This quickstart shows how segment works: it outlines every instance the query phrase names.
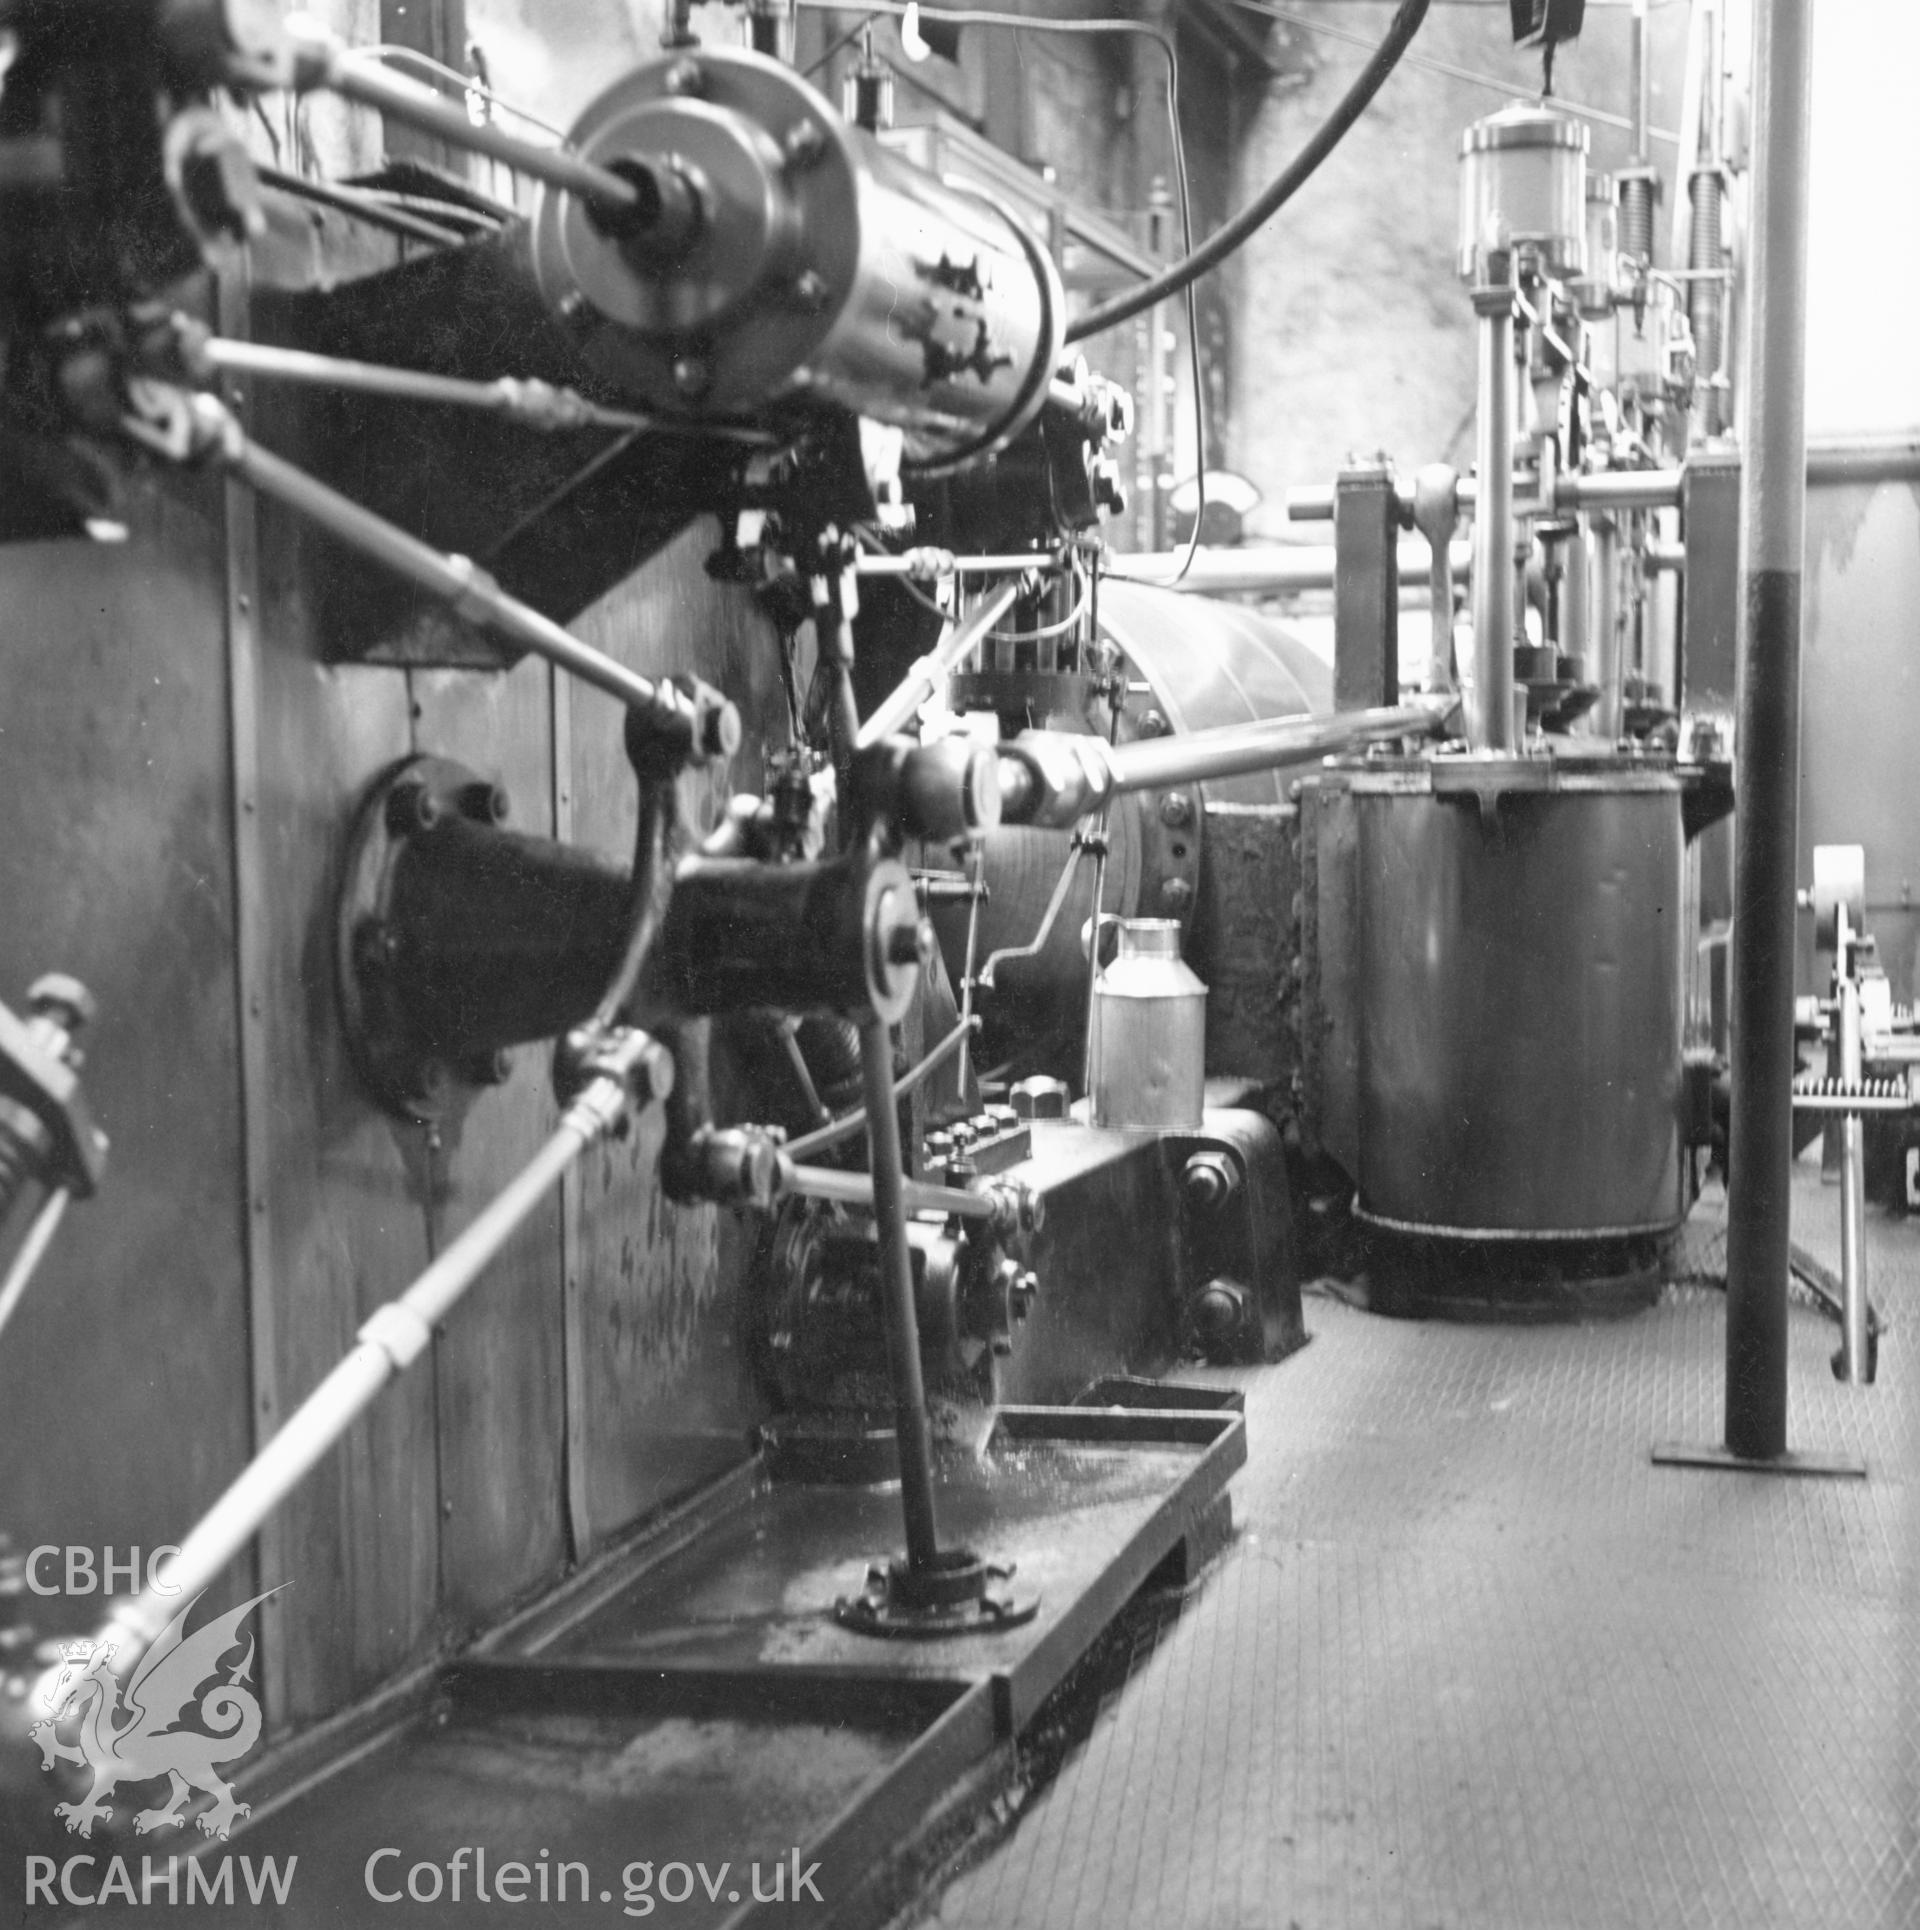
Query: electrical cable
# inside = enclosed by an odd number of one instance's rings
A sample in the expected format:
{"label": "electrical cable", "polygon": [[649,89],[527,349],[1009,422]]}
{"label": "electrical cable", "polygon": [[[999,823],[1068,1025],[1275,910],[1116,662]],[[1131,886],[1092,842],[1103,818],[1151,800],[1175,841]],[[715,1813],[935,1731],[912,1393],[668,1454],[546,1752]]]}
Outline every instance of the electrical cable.
{"label": "electrical cable", "polygon": [[1400,56],[1424,19],[1431,0],[1403,0],[1383,40],[1342,99],[1289,164],[1257,197],[1188,255],[1158,275],[1089,310],[1067,327],[1066,341],[1071,344],[1131,319],[1223,262],[1284,205],[1310,177],[1356,121],[1397,65]]}
{"label": "electrical cable", "polygon": [[[940,8],[940,21],[953,26],[978,25],[1025,31],[1072,34],[1125,34],[1149,39],[1159,47],[1166,63],[1165,86],[1171,149],[1182,222],[1183,263],[1198,261],[1201,252],[1194,249],[1190,187],[1179,109],[1179,67],[1176,43],[1169,31],[1146,22],[1119,17],[1064,19],[1026,16],[997,11]],[[1183,283],[1173,283],[1110,321],[1091,326],[1092,319],[1115,307],[1111,302],[1070,324],[1064,336],[1067,345],[1131,317],[1170,293],[1185,291],[1195,413],[1197,499],[1193,527],[1178,571],[1155,586],[1170,587],[1185,579],[1193,564],[1205,509],[1206,441],[1204,384],[1201,368],[1197,306],[1191,289],[1200,267]],[[809,74],[858,36],[880,15],[902,16],[908,11],[906,0],[872,0],[863,20],[808,70]],[[850,11],[825,0],[796,0],[796,6],[827,12]],[[1139,286],[1151,290],[1168,278],[1164,275]],[[1427,0],[1404,0],[1424,14]]]}
{"label": "electrical cable", "polygon": [[862,20],[827,47],[823,53],[801,72],[801,78],[810,79],[833,58],[856,41],[860,36],[880,15],[876,12],[868,12]]}
{"label": "electrical cable", "polygon": [[[978,1016],[962,1020],[912,1068],[893,1083],[893,1096],[896,1104],[913,1093],[945,1063],[980,1024]],[[790,1142],[783,1149],[790,1160],[802,1164],[819,1153],[841,1143],[865,1129],[867,1118],[864,1106]]]}
{"label": "electrical cable", "polygon": [[987,640],[1019,643],[1048,640],[1066,634],[1074,628],[1090,607],[1091,599],[1090,587],[1083,583],[1074,606],[1065,617],[1030,630],[1018,631],[996,629],[988,633]]}

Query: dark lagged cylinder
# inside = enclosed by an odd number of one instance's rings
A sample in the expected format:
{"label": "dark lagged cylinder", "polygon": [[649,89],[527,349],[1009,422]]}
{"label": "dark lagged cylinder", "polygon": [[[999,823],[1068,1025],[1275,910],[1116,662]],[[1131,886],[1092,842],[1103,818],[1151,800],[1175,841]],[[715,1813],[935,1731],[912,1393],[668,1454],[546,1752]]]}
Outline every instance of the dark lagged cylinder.
{"label": "dark lagged cylinder", "polygon": [[1496,798],[1436,796],[1417,773],[1353,777],[1359,832],[1360,1209],[1399,1231],[1456,1237],[1567,1240],[1649,1235],[1673,1227],[1684,1213],[1682,1134],[1681,816],[1679,783],[1668,775],[1624,770],[1572,779],[1573,789],[1510,791]]}

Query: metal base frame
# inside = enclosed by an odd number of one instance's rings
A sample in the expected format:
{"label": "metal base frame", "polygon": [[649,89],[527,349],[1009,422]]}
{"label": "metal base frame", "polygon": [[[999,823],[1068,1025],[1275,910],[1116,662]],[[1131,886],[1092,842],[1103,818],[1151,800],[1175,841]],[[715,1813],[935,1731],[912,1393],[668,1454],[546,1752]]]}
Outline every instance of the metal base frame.
{"label": "metal base frame", "polygon": [[[1234,1392],[1111,1380],[1087,1390],[1091,1406],[998,1408],[984,1442],[938,1459],[935,1478],[958,1537],[998,1559],[1016,1558],[1036,1609],[1022,1625],[879,1643],[835,1620],[832,1581],[856,1582],[896,1505],[883,1486],[780,1477],[758,1456],[625,1549],[600,1560],[443,1669],[417,1713],[346,1753],[334,1775],[303,1774],[244,1841],[250,1854],[299,1852],[304,1904],[291,1926],[360,1920],[361,1866],[372,1849],[397,1842],[432,1863],[491,1829],[495,1862],[535,1843],[593,1868],[597,1894],[576,1920],[605,1921],[604,1876],[631,1861],[733,1857],[736,1884],[755,1854],[816,1871],[822,1897],[695,1896],[680,1915],[715,1930],[766,1924],[872,1925],[895,1915],[955,1837],[1016,1772],[1015,1740],[1148,1579],[1186,1584],[1224,1541],[1230,1477],[1246,1462],[1246,1427]],[[547,1909],[542,1922],[573,1923],[576,1911]]]}

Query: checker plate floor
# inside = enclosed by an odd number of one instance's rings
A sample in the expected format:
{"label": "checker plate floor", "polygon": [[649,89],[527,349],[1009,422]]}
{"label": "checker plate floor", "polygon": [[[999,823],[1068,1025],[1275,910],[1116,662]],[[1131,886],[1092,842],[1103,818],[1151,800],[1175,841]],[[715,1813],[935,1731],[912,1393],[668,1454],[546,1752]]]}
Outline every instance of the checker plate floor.
{"label": "checker plate floor", "polygon": [[[1312,1348],[1279,1367],[1213,1376],[1246,1387],[1251,1460],[1234,1485],[1239,1536],[1181,1612],[1137,1647],[1130,1674],[1012,1828],[928,1899],[919,1921],[976,1930],[1662,1930],[1809,1926],[1917,1930],[1920,1909],[1920,1226],[1869,1209],[1870,1288],[1888,1324],[1874,1388],[1840,1388],[1828,1370],[1837,1329],[1797,1298],[1790,1323],[1792,1446],[1865,1457],[1868,1480],[1799,1479],[1654,1466],[1653,1442],[1720,1440],[1724,1296],[1706,1286],[1674,1285],[1654,1310],[1610,1323],[1549,1328],[1387,1321],[1325,1299],[1311,1304]],[[1810,1155],[1795,1172],[1795,1239],[1837,1266],[1837,1198]],[[1690,1228],[1688,1260],[1703,1272],[1719,1263],[1710,1200]]]}

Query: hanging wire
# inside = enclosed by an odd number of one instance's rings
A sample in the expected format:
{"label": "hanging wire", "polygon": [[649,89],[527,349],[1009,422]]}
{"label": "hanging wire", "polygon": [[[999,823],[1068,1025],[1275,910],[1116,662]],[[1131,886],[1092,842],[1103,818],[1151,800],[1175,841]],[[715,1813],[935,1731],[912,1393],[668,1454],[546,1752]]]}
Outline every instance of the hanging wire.
{"label": "hanging wire", "polygon": [[357,50],[389,64],[407,64],[457,84],[463,95],[476,96],[529,125],[553,136],[564,145],[567,139],[566,131],[504,98],[478,77],[464,73],[414,48],[390,43],[379,43]]}
{"label": "hanging wire", "polygon": [[1400,55],[1424,19],[1430,0],[1403,0],[1378,47],[1341,99],[1281,173],[1198,247],[1155,277],[1108,300],[1077,319],[1066,332],[1069,344],[1131,319],[1225,261],[1305,184],[1353,125],[1396,66]]}
{"label": "hanging wire", "polygon": [[994,630],[988,633],[988,640],[1020,643],[1048,640],[1066,634],[1075,628],[1091,606],[1091,593],[1088,580],[1083,576],[1075,605],[1066,616],[1053,622],[1028,630]]}
{"label": "hanging wire", "polygon": [[[1175,39],[1165,28],[1123,17],[1049,18],[978,9],[940,8],[940,23],[953,26],[977,25],[1019,31],[1087,35],[1120,34],[1149,39],[1160,49],[1165,61],[1164,89],[1182,228],[1183,262],[1143,286],[1169,283],[1159,294],[1139,301],[1140,290],[1131,290],[1068,325],[1066,340],[1070,343],[1130,317],[1176,291],[1185,295],[1195,416],[1197,498],[1193,530],[1178,570],[1162,586],[1180,583],[1191,570],[1206,505],[1207,446],[1205,396],[1194,285],[1199,269],[1178,285],[1170,279],[1184,264],[1195,260],[1189,177],[1179,109],[1179,63]],[[905,0],[871,0],[864,21],[838,44],[842,47],[880,15],[902,16],[909,10]],[[796,5],[816,11],[843,12],[829,0],[796,0]],[[1108,313],[1123,301],[1136,303],[1123,315]],[[1423,9],[1426,0],[1407,0]]]}

